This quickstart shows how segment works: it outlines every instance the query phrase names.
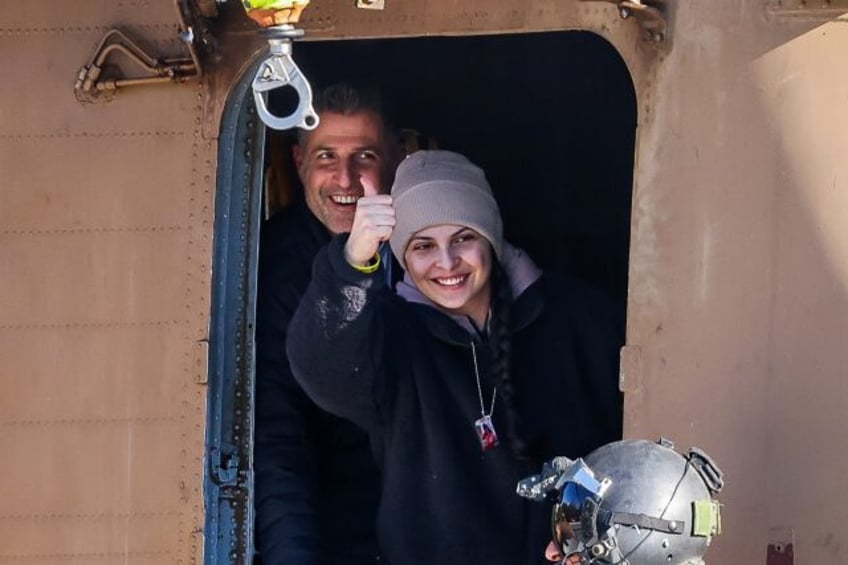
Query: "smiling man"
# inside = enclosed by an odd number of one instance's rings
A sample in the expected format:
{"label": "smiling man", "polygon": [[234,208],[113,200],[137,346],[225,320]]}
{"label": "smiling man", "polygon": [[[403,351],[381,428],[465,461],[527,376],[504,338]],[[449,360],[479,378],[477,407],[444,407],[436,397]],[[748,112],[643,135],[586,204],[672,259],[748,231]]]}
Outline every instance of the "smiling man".
{"label": "smiling man", "polygon": [[316,94],[313,102],[321,124],[312,132],[300,131],[293,155],[304,190],[304,201],[273,216],[262,228],[258,287],[256,353],[255,499],[257,544],[263,565],[373,565],[378,558],[374,527],[380,479],[364,432],[347,421],[327,413],[312,402],[293,379],[286,354],[287,326],[310,280],[314,255],[336,234],[350,231],[358,198],[383,192],[391,185],[397,143],[386,124],[378,94],[346,85],[334,85]]}
{"label": "smiling man", "polygon": [[381,116],[370,110],[361,110],[348,113],[323,111],[320,124],[313,132],[301,132],[298,145],[294,147],[294,159],[304,186],[307,206],[312,213],[331,233],[336,234],[350,231],[358,199],[368,190],[382,189],[381,182],[388,177],[387,167],[389,160],[386,154],[386,134]]}

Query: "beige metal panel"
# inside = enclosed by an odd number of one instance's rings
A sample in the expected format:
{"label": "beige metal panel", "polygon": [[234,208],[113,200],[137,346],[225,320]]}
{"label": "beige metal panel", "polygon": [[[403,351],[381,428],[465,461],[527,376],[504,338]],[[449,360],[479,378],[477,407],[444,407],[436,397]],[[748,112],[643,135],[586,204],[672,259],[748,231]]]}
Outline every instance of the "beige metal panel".
{"label": "beige metal panel", "polygon": [[[180,418],[175,416],[163,418],[142,418],[36,421],[16,423],[6,426],[0,445],[12,460],[27,463],[7,469],[6,479],[17,487],[4,497],[4,514],[92,514],[138,512],[142,513],[173,512],[180,497],[179,476],[180,447],[166,440],[179,431]],[[33,450],[31,442],[38,442],[39,450]],[[119,539],[108,539],[109,544],[119,543]]]}
{"label": "beige metal panel", "polygon": [[[168,321],[146,323],[57,324],[28,328],[5,326],[0,329],[0,373],[6,386],[16,394],[0,396],[0,421],[31,425],[46,421],[67,423],[76,422],[108,426],[113,422],[120,424],[133,418],[150,419],[168,419],[182,413],[187,387],[181,374],[188,370],[187,361],[180,346],[184,323]],[[31,348],[38,346],[39,354],[34,356]]]}
{"label": "beige metal panel", "polygon": [[68,325],[94,323],[133,323],[182,322],[186,279],[184,273],[185,261],[189,254],[187,229],[156,229],[143,227],[136,229],[130,227],[125,229],[64,232],[60,230],[34,235],[6,236],[0,255],[0,260],[9,275],[0,280],[0,306],[6,326]]}
{"label": "beige metal panel", "polygon": [[[176,517],[160,513],[138,514],[62,515],[42,516],[26,515],[16,519],[29,526],[19,529],[16,536],[3,536],[11,541],[0,554],[0,558],[12,562],[26,562],[21,555],[32,555],[30,562],[42,564],[94,563],[98,564],[171,565],[177,562],[174,552],[157,544],[155,538],[166,538],[179,527]],[[110,551],[93,552],[88,549],[86,541],[119,529],[126,533],[121,545]],[[33,547],[41,549],[35,554],[26,551]],[[0,523],[0,536],[4,526]]]}
{"label": "beige metal panel", "polygon": [[[87,136],[169,135],[175,132],[190,132],[196,116],[192,113],[200,95],[199,85],[191,83],[177,87],[172,85],[140,86],[119,91],[109,103],[81,104],[74,95],[74,83],[79,71],[88,63],[101,39],[112,26],[104,26],[93,29],[48,28],[18,32],[0,31],[0,50],[3,54],[4,81],[0,81],[0,99],[9,101],[0,108],[3,137],[43,140],[53,138],[68,138],[78,141]],[[127,29],[127,33],[134,38],[153,56],[185,56],[180,43],[176,38],[177,26],[169,26],[165,29],[136,26]],[[143,76],[141,69],[129,63],[125,56],[116,53],[107,58],[107,64],[121,65],[127,77]]]}
{"label": "beige metal panel", "polygon": [[0,485],[0,559],[23,563],[196,563],[202,559],[203,500],[202,496],[205,399],[204,348],[197,345],[207,335],[216,143],[200,138],[203,92],[198,85],[139,87],[121,91],[109,103],[84,105],[74,98],[73,81],[104,33],[113,26],[126,26],[154,56],[185,56],[174,36],[179,26],[172,1],[62,3],[14,3],[0,12],[0,43],[7,79],[0,87],[0,200],[0,400],[0,449],[13,461]]}
{"label": "beige metal panel", "polygon": [[[192,167],[166,166],[172,155],[178,155],[193,141],[191,129],[145,129],[120,129],[121,121],[114,121],[111,131],[83,131],[72,134],[12,136],[4,141],[5,150],[0,153],[0,168],[6,177],[6,195],[0,211],[0,223],[7,232],[15,232],[21,239],[47,236],[59,229],[67,236],[104,231],[99,235],[131,233],[133,229],[149,231],[152,238],[168,233],[186,235],[190,204],[188,196],[181,187],[189,186],[193,179]],[[85,164],[69,168],[69,163]],[[125,157],[127,151],[132,155],[131,159]]]}
{"label": "beige metal panel", "polygon": [[[696,1],[676,4],[671,51],[658,73],[653,122],[638,131],[630,274],[628,346],[639,361],[638,377],[626,387],[626,434],[632,437],[672,436],[682,448],[697,444],[713,455],[726,474],[728,485],[722,494],[724,533],[708,554],[708,563],[763,563],[773,528],[795,527],[797,563],[839,563],[846,559],[832,540],[844,537],[848,507],[840,502],[841,482],[833,469],[846,467],[844,449],[828,449],[834,445],[845,446],[845,366],[845,350],[835,346],[848,323],[845,305],[845,279],[835,278],[833,264],[845,265],[847,238],[836,217],[845,218],[845,199],[836,195],[848,169],[845,123],[845,81],[832,71],[848,47],[848,27],[841,23],[820,29],[811,21],[784,22],[767,19],[761,3]],[[793,57],[770,55],[794,44],[813,29],[831,41]],[[815,189],[806,189],[787,172],[789,163],[803,164]],[[797,93],[797,103],[771,109],[767,100],[780,101],[790,92]],[[815,379],[804,368],[815,360]]]}
{"label": "beige metal panel", "polygon": [[68,30],[88,30],[101,29],[105,30],[114,25],[142,25],[152,29],[177,28],[176,12],[170,0],[127,0],[121,1],[97,0],[66,0],[59,3],[49,2],[13,2],[14,6],[0,10],[0,28],[7,33],[17,34],[32,31],[40,32],[59,29]]}
{"label": "beige metal panel", "polygon": [[478,2],[395,0],[383,10],[365,10],[356,8],[354,2],[344,4],[314,3],[304,13],[302,21],[309,37],[390,37],[394,36],[478,34],[482,32],[495,33],[507,33],[532,30],[537,31],[583,26],[601,16],[608,27],[617,27],[622,23],[615,6],[601,2],[565,2],[554,0]]}
{"label": "beige metal panel", "polygon": [[[9,456],[28,463],[9,470],[5,478],[17,487],[4,498],[4,522],[15,521],[15,534],[4,541],[0,557],[18,555],[26,562],[37,562],[38,555],[73,556],[76,562],[95,562],[85,557],[103,554],[119,557],[125,552],[129,558],[136,553],[160,555],[159,563],[176,563],[184,532],[179,526],[180,516],[174,509],[181,495],[179,487],[179,452],[167,438],[179,433],[179,422],[114,422],[109,425],[62,423],[15,427],[3,434],[0,445]],[[34,451],[29,444],[38,441],[39,450]]]}
{"label": "beige metal panel", "polygon": [[628,346],[642,349],[642,387],[626,395],[625,433],[631,437],[671,436],[682,449],[694,445],[707,449],[727,474],[728,484],[723,493],[724,533],[710,553],[708,562],[741,564],[763,562],[766,542],[765,472],[767,468],[765,437],[769,305],[771,188],[760,181],[760,167],[749,164],[770,161],[757,126],[752,87],[745,80],[745,36],[737,33],[735,47],[730,50],[730,34],[737,22],[716,20],[723,10],[708,11],[704,2],[678,6],[673,39],[674,47],[660,73],[653,128],[639,132],[631,256]]}
{"label": "beige metal panel", "polygon": [[848,514],[842,489],[848,443],[848,355],[845,347],[848,324],[848,79],[836,69],[845,69],[844,55],[848,49],[848,19],[823,25],[760,56],[754,66],[764,108],[779,146],[781,183],[775,189],[775,240],[770,385],[767,398],[769,411],[767,440],[769,461],[774,467],[768,485],[770,526],[794,530],[797,562],[846,562],[848,551],[843,542]]}

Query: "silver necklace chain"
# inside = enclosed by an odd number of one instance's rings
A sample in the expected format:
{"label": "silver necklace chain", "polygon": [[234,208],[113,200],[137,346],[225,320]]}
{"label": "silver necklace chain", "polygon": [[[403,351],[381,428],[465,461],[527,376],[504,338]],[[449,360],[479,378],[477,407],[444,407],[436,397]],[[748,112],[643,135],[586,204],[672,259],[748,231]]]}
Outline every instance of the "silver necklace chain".
{"label": "silver necklace chain", "polygon": [[471,345],[476,381],[476,382],[482,417],[487,418],[491,418],[494,408],[496,399],[497,387],[493,388],[492,398],[489,412],[487,414],[485,410],[482,391],[481,382],[476,354],[476,348],[474,343],[472,340]]}

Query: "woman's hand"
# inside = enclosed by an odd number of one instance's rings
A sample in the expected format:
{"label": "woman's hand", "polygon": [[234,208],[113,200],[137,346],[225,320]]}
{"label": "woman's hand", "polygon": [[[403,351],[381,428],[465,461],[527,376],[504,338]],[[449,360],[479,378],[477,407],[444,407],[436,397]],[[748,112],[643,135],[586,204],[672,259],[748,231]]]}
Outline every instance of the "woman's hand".
{"label": "woman's hand", "polygon": [[372,195],[361,197],[358,201],[350,235],[344,249],[345,258],[350,265],[355,266],[367,265],[375,256],[381,243],[389,238],[395,226],[395,212],[390,195]]}

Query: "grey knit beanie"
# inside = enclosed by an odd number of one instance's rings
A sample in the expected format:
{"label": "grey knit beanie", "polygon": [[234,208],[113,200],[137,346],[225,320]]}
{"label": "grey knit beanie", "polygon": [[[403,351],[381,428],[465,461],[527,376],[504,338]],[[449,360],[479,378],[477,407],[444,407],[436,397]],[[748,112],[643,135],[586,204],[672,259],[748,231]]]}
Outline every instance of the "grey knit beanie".
{"label": "grey knit beanie", "polygon": [[463,156],[449,151],[434,150],[430,151],[418,151],[410,155],[399,165],[391,191],[396,214],[396,224],[390,239],[391,248],[399,263],[406,269],[403,255],[412,236],[420,230],[437,225],[448,224],[470,227],[486,238],[491,244],[496,255],[500,258],[502,247],[502,221],[499,209],[483,171]]}

